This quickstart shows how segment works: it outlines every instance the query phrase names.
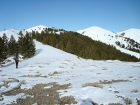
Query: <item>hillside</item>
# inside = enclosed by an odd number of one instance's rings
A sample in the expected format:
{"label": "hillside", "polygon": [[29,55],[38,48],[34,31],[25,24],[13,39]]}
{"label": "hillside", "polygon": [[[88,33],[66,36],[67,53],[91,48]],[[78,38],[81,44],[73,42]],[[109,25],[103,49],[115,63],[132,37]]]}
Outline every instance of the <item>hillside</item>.
{"label": "hillside", "polygon": [[140,38],[140,29],[130,29],[122,32],[116,33],[103,29],[99,27],[94,26],[86,29],[85,29],[77,31],[79,33],[90,37],[94,40],[96,40],[100,41],[109,45],[113,45],[114,46],[119,50],[125,53],[136,56],[138,58],[140,58],[140,42],[139,44]]}
{"label": "hillside", "polygon": [[7,63],[0,68],[0,104],[5,105],[27,105],[54,104],[65,104],[86,105],[92,105],[92,103],[104,104],[108,105],[109,104],[116,104],[114,103],[122,104],[126,104],[131,103],[134,105],[136,104],[136,98],[140,100],[140,76],[139,78],[140,70],[139,72],[140,62],[135,63],[131,62],[111,61],[112,60],[104,61],[88,60],[80,58],[74,55],[55,48],[48,45],[45,45],[35,40],[36,46],[36,52],[35,56],[29,59],[24,60],[20,60],[18,69],[16,69],[14,61],[10,57],[11,62]]}

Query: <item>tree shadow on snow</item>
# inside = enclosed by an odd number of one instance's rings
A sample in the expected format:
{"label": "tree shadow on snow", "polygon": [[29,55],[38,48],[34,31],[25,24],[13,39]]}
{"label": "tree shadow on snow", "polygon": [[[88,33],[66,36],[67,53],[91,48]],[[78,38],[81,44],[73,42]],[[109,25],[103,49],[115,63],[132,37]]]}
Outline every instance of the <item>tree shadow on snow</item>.
{"label": "tree shadow on snow", "polygon": [[42,52],[42,49],[37,49],[34,56],[35,56]]}
{"label": "tree shadow on snow", "polygon": [[82,105],[97,105],[97,103],[92,101],[90,98],[88,98],[82,101]]}

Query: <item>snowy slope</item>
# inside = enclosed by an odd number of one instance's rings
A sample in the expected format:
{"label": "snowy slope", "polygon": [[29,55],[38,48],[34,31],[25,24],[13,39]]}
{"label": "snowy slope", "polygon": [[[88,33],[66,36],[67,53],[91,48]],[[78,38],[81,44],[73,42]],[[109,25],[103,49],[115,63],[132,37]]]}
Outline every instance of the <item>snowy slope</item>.
{"label": "snowy slope", "polygon": [[96,26],[94,26],[86,29],[85,29],[77,31],[79,33],[90,37],[94,40],[100,41],[109,45],[113,45],[114,46],[119,50],[125,53],[136,56],[138,58],[140,58],[140,54],[135,52],[130,51],[126,49],[122,48],[117,45],[116,44],[117,41],[121,42],[119,43],[126,45],[124,46],[128,46],[128,44],[125,40],[125,37],[128,38],[134,39],[135,41],[140,42],[140,34],[138,29],[133,29],[125,31],[124,30],[125,34],[124,36],[120,35],[124,32],[120,32],[116,34],[116,33],[106,30]]}
{"label": "snowy slope", "polygon": [[124,35],[124,37],[130,38],[138,42],[140,42],[140,29],[136,29],[132,28],[125,31],[119,32],[116,34],[121,35],[122,33],[126,33]]}
{"label": "snowy slope", "polygon": [[[1,31],[0,34],[1,38],[2,37],[4,33],[5,33],[8,38],[10,39],[10,38],[12,34],[17,41],[19,36],[20,35],[18,35],[20,31],[20,30],[11,29],[9,30]],[[24,35],[26,32],[25,30],[21,30]]]}
{"label": "snowy slope", "polygon": [[39,31],[37,32],[41,33],[41,31],[47,29],[45,28],[49,28],[47,26],[39,25],[40,26],[36,26],[28,29],[26,31],[30,32],[35,31]]}
{"label": "snowy slope", "polygon": [[[77,105],[92,105],[91,101],[100,104],[108,105],[106,104],[111,103],[119,103],[124,104],[126,103],[125,99],[129,98],[132,102],[132,105],[136,105],[136,98],[140,99],[140,62],[135,63],[131,62],[111,61],[110,60],[106,61],[102,61],[86,60],[60,50],[47,45],[43,45],[43,44],[35,40],[36,48],[36,53],[34,57],[29,59],[19,61],[19,68],[17,69],[15,68],[15,64],[13,60],[9,63],[0,68],[0,104],[4,105],[8,104],[12,102],[16,102],[16,99],[21,98],[25,98],[31,96],[33,99],[34,95],[26,94],[22,91],[20,94],[10,95],[2,94],[5,90],[5,92],[21,85],[21,89],[33,89],[34,85],[42,83],[43,84],[47,84],[51,82],[55,82],[59,84],[71,84],[68,89],[61,89],[56,91],[59,92],[59,97],[70,96],[74,96],[76,101],[77,101]],[[14,30],[5,30],[6,36],[14,35],[15,38],[18,38],[18,32],[20,31]],[[33,105],[38,105],[36,101]],[[110,33],[111,36],[116,34]],[[51,88],[50,84],[47,88]],[[1,32],[0,35],[2,36],[3,32]],[[107,33],[109,31],[103,30]],[[99,33],[101,31],[96,31]],[[48,93],[43,93],[46,94]]]}
{"label": "snowy slope", "polygon": [[[101,104],[107,105],[109,103],[118,103],[125,104],[125,102],[123,98],[128,98],[132,100],[132,105],[136,105],[136,98],[140,99],[140,78],[139,73],[140,75],[139,67],[140,69],[140,63],[127,62],[115,61],[99,61],[87,60],[80,58],[78,60],[78,57],[74,55],[64,52],[60,50],[47,45],[44,45],[39,42],[35,41],[37,50],[36,55],[32,58],[26,60],[20,61],[18,70],[15,67],[14,61],[0,68],[0,93],[4,91],[10,90],[12,88],[18,86],[19,82],[23,81],[23,84],[21,84],[21,88],[26,90],[33,87],[35,84],[39,84],[41,83],[46,84],[50,82],[56,82],[60,84],[69,84],[70,82],[71,86],[67,89],[63,90],[64,89],[58,90],[60,97],[67,96],[74,96],[76,101],[78,102],[77,105],[92,105],[91,101]],[[2,95],[3,101],[0,101],[0,104],[5,103],[2,105],[5,105],[11,102],[16,101],[17,98],[24,98],[30,95],[25,95],[23,91],[21,94],[14,95]],[[12,81],[15,80],[20,80],[8,83],[7,86],[3,85],[5,82],[3,81]],[[58,75],[53,73],[58,72]],[[95,86],[91,84],[96,84]],[[50,87],[52,86],[48,87],[46,88],[52,88]]]}

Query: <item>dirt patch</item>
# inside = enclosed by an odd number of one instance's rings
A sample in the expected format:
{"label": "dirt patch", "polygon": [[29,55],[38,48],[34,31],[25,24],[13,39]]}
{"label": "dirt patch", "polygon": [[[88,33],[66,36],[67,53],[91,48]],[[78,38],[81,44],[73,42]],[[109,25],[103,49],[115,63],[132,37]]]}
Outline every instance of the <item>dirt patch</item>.
{"label": "dirt patch", "polygon": [[69,88],[70,84],[65,84],[61,85],[55,82],[51,82],[53,83],[43,84],[37,84],[31,89],[26,89],[28,90],[22,89],[17,89],[7,93],[5,95],[9,96],[12,95],[16,95],[20,93],[25,93],[26,98],[19,98],[14,102],[8,105],[31,105],[35,103],[37,103],[37,105],[52,105],[57,104],[61,105],[70,104],[74,104],[78,103],[76,102],[74,97],[72,96],[67,96],[60,98],[59,93],[58,94],[57,90],[64,90],[68,88]]}

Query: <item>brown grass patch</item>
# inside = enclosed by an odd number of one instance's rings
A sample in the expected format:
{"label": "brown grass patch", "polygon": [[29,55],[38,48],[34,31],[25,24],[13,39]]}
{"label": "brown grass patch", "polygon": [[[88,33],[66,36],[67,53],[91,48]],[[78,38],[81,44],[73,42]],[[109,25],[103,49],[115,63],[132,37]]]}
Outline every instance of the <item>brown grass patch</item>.
{"label": "brown grass patch", "polygon": [[[64,90],[68,88],[71,84],[65,84],[61,85],[56,83],[57,82],[50,82],[52,83],[44,84],[37,84],[31,89],[26,89],[28,90],[22,89],[18,89],[7,93],[6,95],[8,96],[12,95],[16,95],[20,93],[24,93],[26,94],[26,98],[18,98],[16,101],[16,103],[12,103],[8,105],[31,105],[35,103],[37,103],[39,105],[49,105],[60,104],[58,105],[73,104],[71,103],[75,104],[78,103],[74,100],[76,99],[72,96],[67,96],[60,98],[59,96],[59,92],[58,94],[57,90]],[[49,88],[44,88],[47,86],[52,86]]]}
{"label": "brown grass patch", "polygon": [[122,105],[124,104],[116,103],[110,103],[107,105]]}
{"label": "brown grass patch", "polygon": [[94,87],[103,88],[102,84],[98,83],[94,82],[96,83],[87,83],[82,85],[82,87],[93,86]]}
{"label": "brown grass patch", "polygon": [[136,89],[132,90],[131,92],[135,93],[140,92]]}
{"label": "brown grass patch", "polygon": [[47,78],[47,76],[43,76],[40,74],[36,74],[38,75],[24,75],[19,77],[34,77],[32,78],[37,77],[43,77]]}

